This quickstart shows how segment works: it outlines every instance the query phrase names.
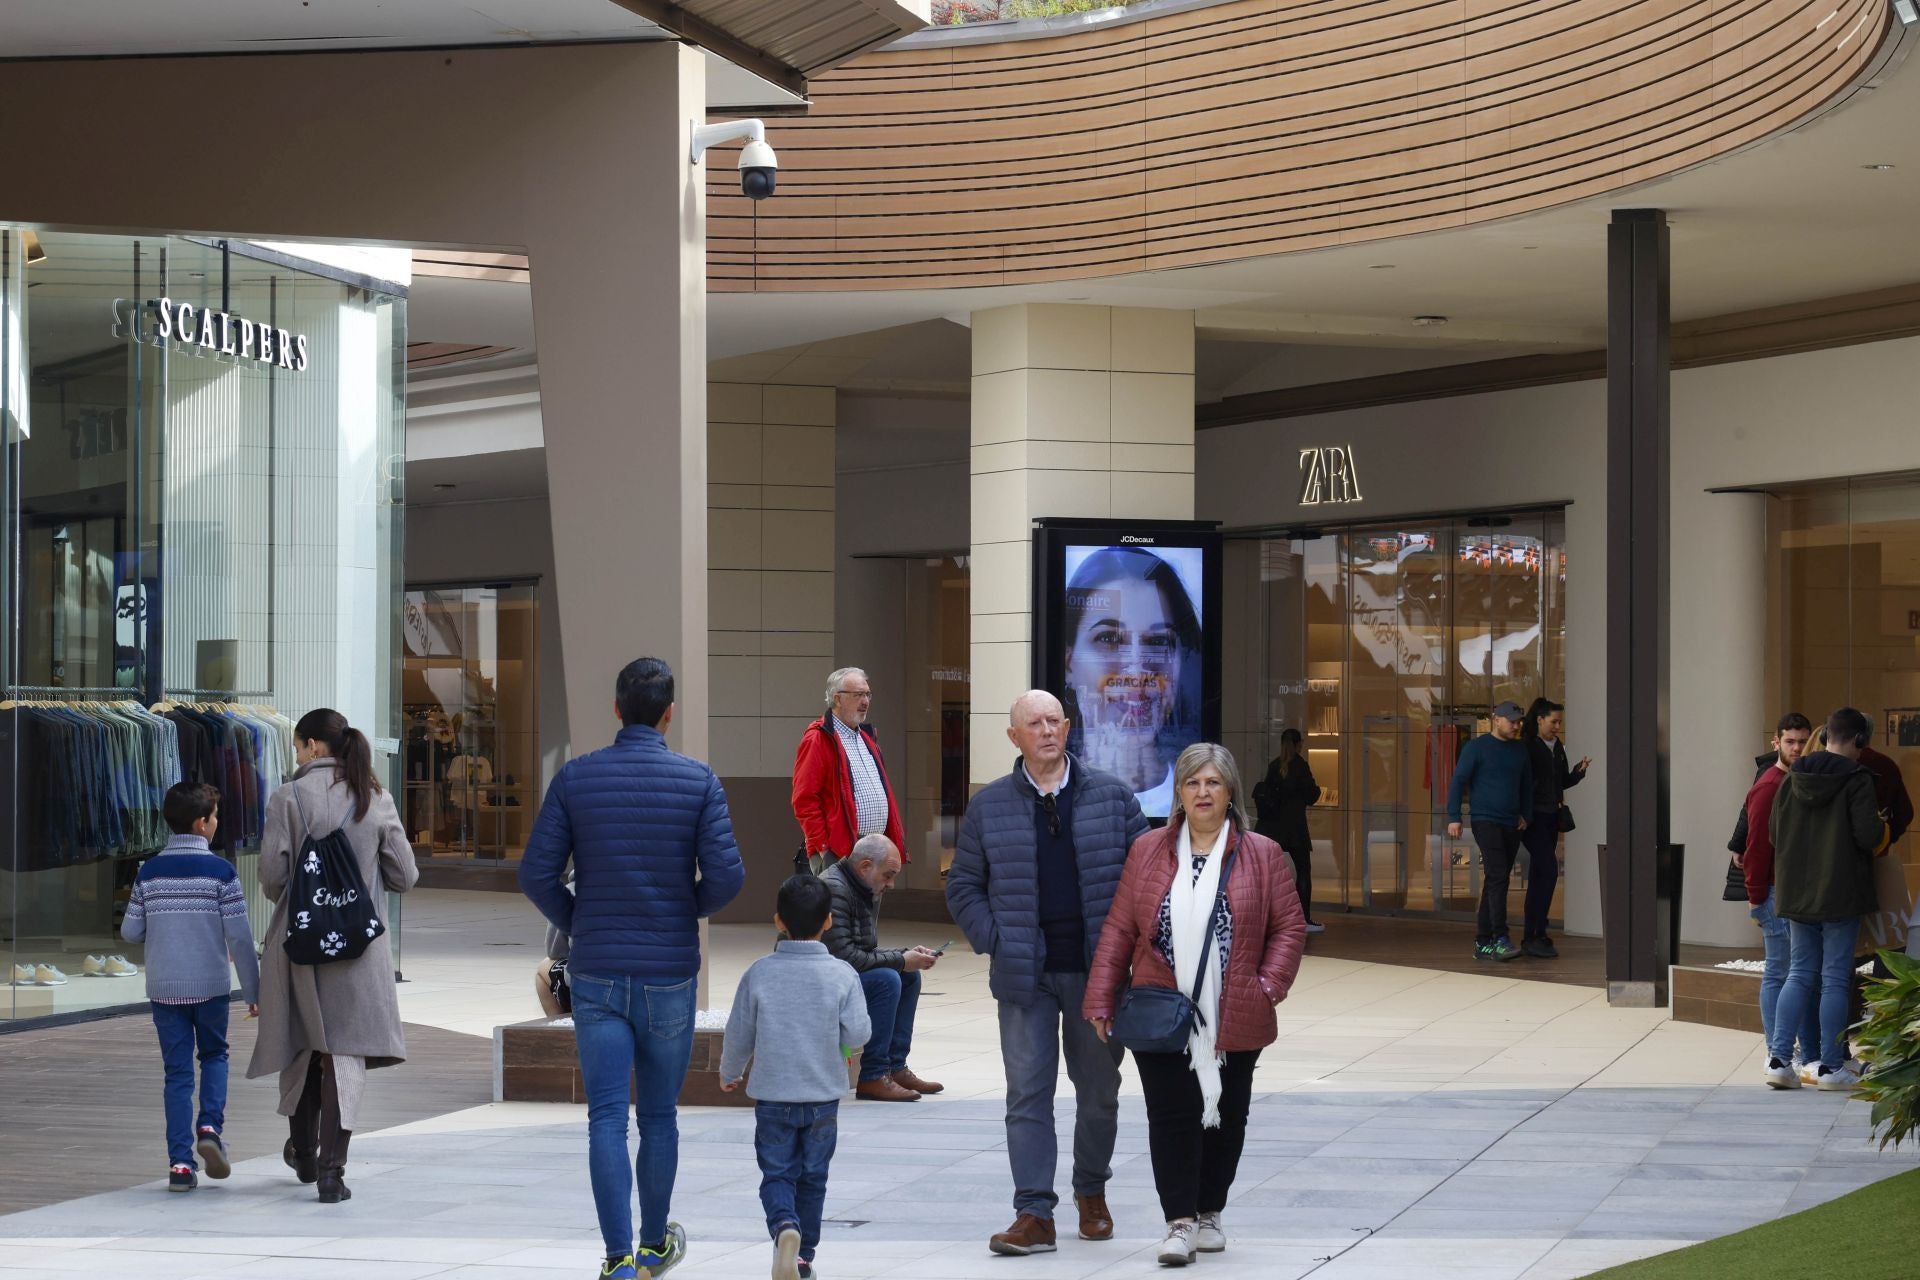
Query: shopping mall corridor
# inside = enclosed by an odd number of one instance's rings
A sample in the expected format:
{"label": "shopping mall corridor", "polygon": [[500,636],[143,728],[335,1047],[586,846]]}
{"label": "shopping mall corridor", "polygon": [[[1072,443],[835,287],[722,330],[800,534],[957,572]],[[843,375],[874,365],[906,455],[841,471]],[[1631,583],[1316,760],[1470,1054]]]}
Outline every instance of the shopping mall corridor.
{"label": "shopping mall corridor", "polygon": [[[1202,1265],[1215,1278],[1558,1280],[1770,1219],[1920,1164],[1920,1152],[1880,1154],[1869,1141],[1865,1105],[1811,1090],[1776,1095],[1761,1086],[1758,1036],[1668,1021],[1663,1011],[1610,1010],[1599,989],[1525,980],[1523,971],[1458,973],[1310,955],[1281,1017],[1282,1039],[1261,1058],[1248,1145],[1226,1219],[1232,1247]],[[364,1280],[589,1276],[599,1251],[585,1160],[583,1106],[485,1103],[493,1025],[537,1016],[530,983],[542,932],[528,905],[514,895],[427,889],[406,902],[401,1003],[415,1055],[407,1066],[374,1076],[368,1093],[379,1123],[354,1137],[351,1203],[322,1207],[281,1163],[268,1083],[234,1079],[235,1176],[182,1197],[164,1192],[157,1053],[144,1017],[0,1037],[0,1133],[24,1178],[5,1184],[0,1225],[0,1276],[75,1274],[330,1278],[346,1259]],[[1106,1245],[1064,1239],[1058,1254],[1019,1260],[992,1258],[984,1242],[1011,1219],[995,1017],[982,958],[954,952],[929,976],[912,1065],[949,1089],[917,1104],[846,1103],[830,1187],[819,1273],[837,1280],[959,1280],[992,1272],[1055,1280],[1156,1274],[1157,1217],[1141,1102],[1129,1070],[1110,1197],[1119,1237]],[[769,1259],[757,1203],[749,1110],[686,1109],[675,1211],[693,1246],[677,1277],[762,1277]],[[722,1006],[769,933],[751,925],[713,928],[712,1004]],[[898,924],[889,941],[938,945],[933,926]],[[1071,1130],[1071,1093],[1063,1079],[1059,1125]]]}

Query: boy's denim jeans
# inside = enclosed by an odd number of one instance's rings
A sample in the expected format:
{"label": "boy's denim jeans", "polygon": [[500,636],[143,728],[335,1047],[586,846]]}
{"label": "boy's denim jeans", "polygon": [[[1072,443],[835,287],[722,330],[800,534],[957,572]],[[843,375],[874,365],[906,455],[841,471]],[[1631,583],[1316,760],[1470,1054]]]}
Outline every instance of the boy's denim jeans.
{"label": "boy's denim jeans", "polygon": [[[651,988],[628,976],[608,977],[569,971],[577,1048],[589,1109],[589,1168],[599,1223],[608,1258],[622,1256],[636,1247],[632,1228],[634,1184],[638,1178],[642,1245],[658,1246],[665,1240],[678,1154],[677,1099],[689,1066],[694,1032],[696,981]],[[627,1162],[627,1111],[630,1078],[640,1139],[639,1152],[631,1169]]]}
{"label": "boy's denim jeans", "polygon": [[[1779,995],[1788,975],[1790,956],[1790,924],[1775,914],[1775,892],[1770,887],[1766,901],[1750,908],[1750,914],[1762,931],[1765,957],[1759,997],[1764,1039],[1770,1056],[1774,1056],[1776,1015]],[[1789,1028],[1798,1044],[1800,1061],[1816,1063],[1820,1060],[1820,1031],[1818,1005],[1810,1002],[1799,1027]],[[1783,1062],[1792,1062],[1791,1053],[1779,1056]]]}
{"label": "boy's denim jeans", "polygon": [[762,1176],[760,1194],[770,1236],[776,1239],[783,1226],[798,1226],[801,1234],[800,1260],[812,1262],[819,1243],[829,1164],[836,1148],[838,1101],[800,1104],[756,1102],[755,1149]]}
{"label": "boy's denim jeans", "polygon": [[[193,1151],[195,1136],[202,1126],[223,1131],[229,1072],[228,1031],[230,997],[223,995],[192,1004],[178,1005],[155,1003],[151,1006],[164,1064],[164,1106],[170,1164],[197,1167]],[[199,1111],[196,1119],[193,1106],[196,1055],[199,1063]]]}
{"label": "boy's denim jeans", "polygon": [[1819,1061],[1828,1068],[1839,1068],[1849,1056],[1846,1032],[1850,1013],[1856,941],[1862,921],[1858,918],[1811,924],[1790,920],[1790,970],[1775,1007],[1775,1023],[1769,1048],[1770,1056],[1786,1058],[1793,1029],[1802,1025],[1812,1011],[1817,1011],[1821,1051]]}

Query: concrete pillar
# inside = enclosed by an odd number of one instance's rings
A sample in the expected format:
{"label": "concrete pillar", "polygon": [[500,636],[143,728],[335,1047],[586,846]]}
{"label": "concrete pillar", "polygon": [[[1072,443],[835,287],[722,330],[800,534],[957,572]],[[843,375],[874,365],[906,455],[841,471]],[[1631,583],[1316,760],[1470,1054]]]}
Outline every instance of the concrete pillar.
{"label": "concrete pillar", "polygon": [[[825,676],[833,669],[835,636],[835,389],[828,387],[714,383],[709,386],[708,573],[712,764],[725,779],[790,779],[794,752],[803,728],[822,713]],[[788,838],[778,847],[790,853],[800,836],[787,814]]]}
{"label": "concrete pillar", "polygon": [[[688,121],[704,119],[704,63],[698,50],[677,45],[671,63],[658,62],[657,109],[635,112],[617,80],[593,79],[577,85],[576,127],[587,134],[546,152],[530,147],[525,171],[526,245],[530,260],[571,745],[576,755],[608,743],[617,730],[613,687],[620,667],[639,655],[659,656],[674,666],[679,704],[671,737],[676,748],[699,758],[708,756],[706,338],[704,195],[701,171],[686,162]],[[630,163],[582,164],[587,154],[630,157]]]}
{"label": "concrete pillar", "polygon": [[1032,304],[976,312],[972,318],[971,559],[971,686],[970,781],[979,786],[1004,774],[1010,757],[1004,731],[1008,706],[1031,682],[1031,527],[1037,517],[1191,519],[1194,511],[1194,325],[1191,311]]}

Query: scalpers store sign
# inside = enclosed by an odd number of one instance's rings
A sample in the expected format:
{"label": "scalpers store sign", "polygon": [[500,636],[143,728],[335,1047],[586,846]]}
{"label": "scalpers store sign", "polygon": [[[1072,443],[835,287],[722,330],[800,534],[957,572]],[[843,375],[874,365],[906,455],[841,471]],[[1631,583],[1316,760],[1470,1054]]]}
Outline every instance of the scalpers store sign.
{"label": "scalpers store sign", "polygon": [[163,297],[138,308],[126,298],[113,300],[115,337],[129,336],[164,348],[223,359],[228,362],[250,361],[291,371],[304,371],[309,367],[308,336],[226,312]]}

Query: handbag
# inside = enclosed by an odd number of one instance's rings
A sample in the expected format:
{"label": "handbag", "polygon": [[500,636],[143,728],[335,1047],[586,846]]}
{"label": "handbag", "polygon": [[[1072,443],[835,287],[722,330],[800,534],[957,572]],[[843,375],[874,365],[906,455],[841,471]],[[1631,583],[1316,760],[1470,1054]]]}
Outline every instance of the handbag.
{"label": "handbag", "polygon": [[564,1014],[572,1014],[571,988],[567,976],[567,959],[558,959],[550,962],[548,976],[548,991]]}
{"label": "handbag", "polygon": [[296,788],[294,797],[306,834],[289,883],[287,932],[283,945],[290,960],[295,964],[319,965],[357,958],[386,928],[375,912],[370,894],[359,873],[358,860],[343,827],[316,839],[309,825]]}
{"label": "handbag", "polygon": [[1197,969],[1194,987],[1190,996],[1176,989],[1131,985],[1121,1001],[1108,1034],[1124,1047],[1136,1053],[1178,1053],[1186,1050],[1196,1021],[1204,1026],[1205,1019],[1198,1006],[1237,848],[1227,855]]}
{"label": "handbag", "polygon": [[1563,833],[1573,832],[1576,828],[1576,824],[1570,805],[1563,803],[1558,806],[1557,813],[1558,830]]}

